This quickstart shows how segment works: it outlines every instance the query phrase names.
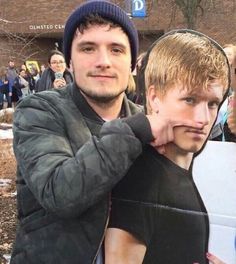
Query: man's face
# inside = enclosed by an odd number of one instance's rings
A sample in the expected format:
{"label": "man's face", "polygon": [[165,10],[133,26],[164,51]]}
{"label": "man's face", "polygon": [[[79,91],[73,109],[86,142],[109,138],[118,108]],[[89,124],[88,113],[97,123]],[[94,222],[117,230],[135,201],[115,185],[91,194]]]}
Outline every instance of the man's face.
{"label": "man's face", "polygon": [[66,68],[66,66],[65,62],[64,57],[58,54],[54,54],[54,56],[53,54],[50,60],[50,67],[53,71],[54,72],[59,72],[64,73],[64,72]]}
{"label": "man's face", "polygon": [[21,70],[20,72],[20,76],[24,78],[25,76],[26,78],[26,74],[25,70]]}
{"label": "man's face", "polygon": [[21,70],[22,69],[26,71],[27,70],[26,65],[22,64],[21,66]]}
{"label": "man's face", "polygon": [[103,25],[101,26],[96,25],[88,27],[82,34],[78,31],[73,40],[71,54],[71,62],[77,86],[78,85],[85,96],[90,99],[97,102],[109,102],[118,97],[124,92],[127,87],[129,75],[131,71],[131,54],[129,42],[127,35],[118,27],[114,28],[110,28],[109,25]]}
{"label": "man's face", "polygon": [[40,68],[40,69],[42,73],[45,69],[45,65],[41,65]]}
{"label": "man's face", "polygon": [[12,68],[16,65],[15,64],[14,61],[9,61],[9,67]]}
{"label": "man's face", "polygon": [[159,102],[159,112],[172,119],[176,118],[178,120],[192,120],[201,125],[201,129],[190,128],[182,126],[176,127],[174,129],[174,143],[177,147],[181,153],[187,153],[189,152],[194,153],[200,150],[208,137],[215,120],[217,116],[218,110],[219,105],[223,99],[223,86],[217,81],[209,83],[207,91],[201,88],[197,91],[188,91],[180,84],[175,85],[174,87],[169,89],[165,95]]}

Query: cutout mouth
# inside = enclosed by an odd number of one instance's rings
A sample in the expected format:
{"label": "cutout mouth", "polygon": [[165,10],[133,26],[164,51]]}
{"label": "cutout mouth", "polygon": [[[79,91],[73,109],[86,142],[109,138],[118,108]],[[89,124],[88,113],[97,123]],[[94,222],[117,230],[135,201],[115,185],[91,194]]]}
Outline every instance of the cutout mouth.
{"label": "cutout mouth", "polygon": [[207,135],[207,133],[205,131],[193,129],[190,129],[186,130],[186,132],[200,135]]}

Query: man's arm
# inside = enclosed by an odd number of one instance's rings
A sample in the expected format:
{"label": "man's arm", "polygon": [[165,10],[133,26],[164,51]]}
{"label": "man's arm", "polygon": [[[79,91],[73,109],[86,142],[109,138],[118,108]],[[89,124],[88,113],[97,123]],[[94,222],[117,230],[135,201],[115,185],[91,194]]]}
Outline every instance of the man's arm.
{"label": "man's arm", "polygon": [[115,228],[108,228],[105,239],[105,264],[141,264],[143,261],[144,256],[146,251],[146,247],[142,242],[137,239],[131,234],[123,230]]}
{"label": "man's arm", "polygon": [[[38,201],[47,211],[58,214],[62,217],[69,217],[79,215],[102,199],[126,173],[130,166],[142,150],[142,146],[141,142],[134,134],[129,126],[120,120],[104,124],[101,130],[101,138],[92,137],[89,130],[82,132],[82,127],[77,126],[78,118],[83,118],[78,113],[74,114],[75,118],[71,120],[72,126],[70,126],[72,131],[67,131],[62,116],[65,112],[61,113],[56,105],[61,102],[55,101],[49,103],[42,95],[38,94],[22,100],[16,110],[14,120],[14,149],[17,160],[20,173],[30,190]],[[72,140],[79,141],[82,145],[75,151],[75,144]],[[77,134],[73,139],[69,140],[68,134]]]}

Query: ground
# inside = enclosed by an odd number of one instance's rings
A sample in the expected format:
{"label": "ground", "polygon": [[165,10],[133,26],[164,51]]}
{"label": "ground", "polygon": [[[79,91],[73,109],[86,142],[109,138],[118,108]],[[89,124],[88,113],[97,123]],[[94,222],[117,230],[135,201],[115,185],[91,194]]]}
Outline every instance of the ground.
{"label": "ground", "polygon": [[0,220],[0,227],[1,225],[0,232],[0,263],[3,264],[7,263],[6,259],[2,256],[5,255],[10,255],[12,247],[12,244],[14,240],[15,235],[16,223],[16,213],[15,198],[5,198],[1,196],[0,197],[0,209],[1,213]]}
{"label": "ground", "polygon": [[[12,245],[15,237],[16,225],[16,197],[14,193],[16,190],[15,186],[16,174],[16,164],[12,148],[12,139],[0,139],[0,199],[0,257],[0,264],[8,263],[2,255],[10,255],[12,249]],[[10,184],[4,187],[2,187],[4,180],[11,180]]]}

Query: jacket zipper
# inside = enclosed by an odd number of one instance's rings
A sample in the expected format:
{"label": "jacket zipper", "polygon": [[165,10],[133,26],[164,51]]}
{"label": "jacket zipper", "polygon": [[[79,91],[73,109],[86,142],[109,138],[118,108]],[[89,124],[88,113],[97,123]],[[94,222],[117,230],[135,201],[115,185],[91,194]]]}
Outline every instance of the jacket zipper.
{"label": "jacket zipper", "polygon": [[108,206],[108,210],[106,223],[104,228],[102,237],[100,241],[99,245],[94,258],[92,262],[92,264],[95,264],[96,259],[98,255],[100,249],[104,240],[106,231],[109,221],[110,212],[111,208],[111,192],[109,195]]}

